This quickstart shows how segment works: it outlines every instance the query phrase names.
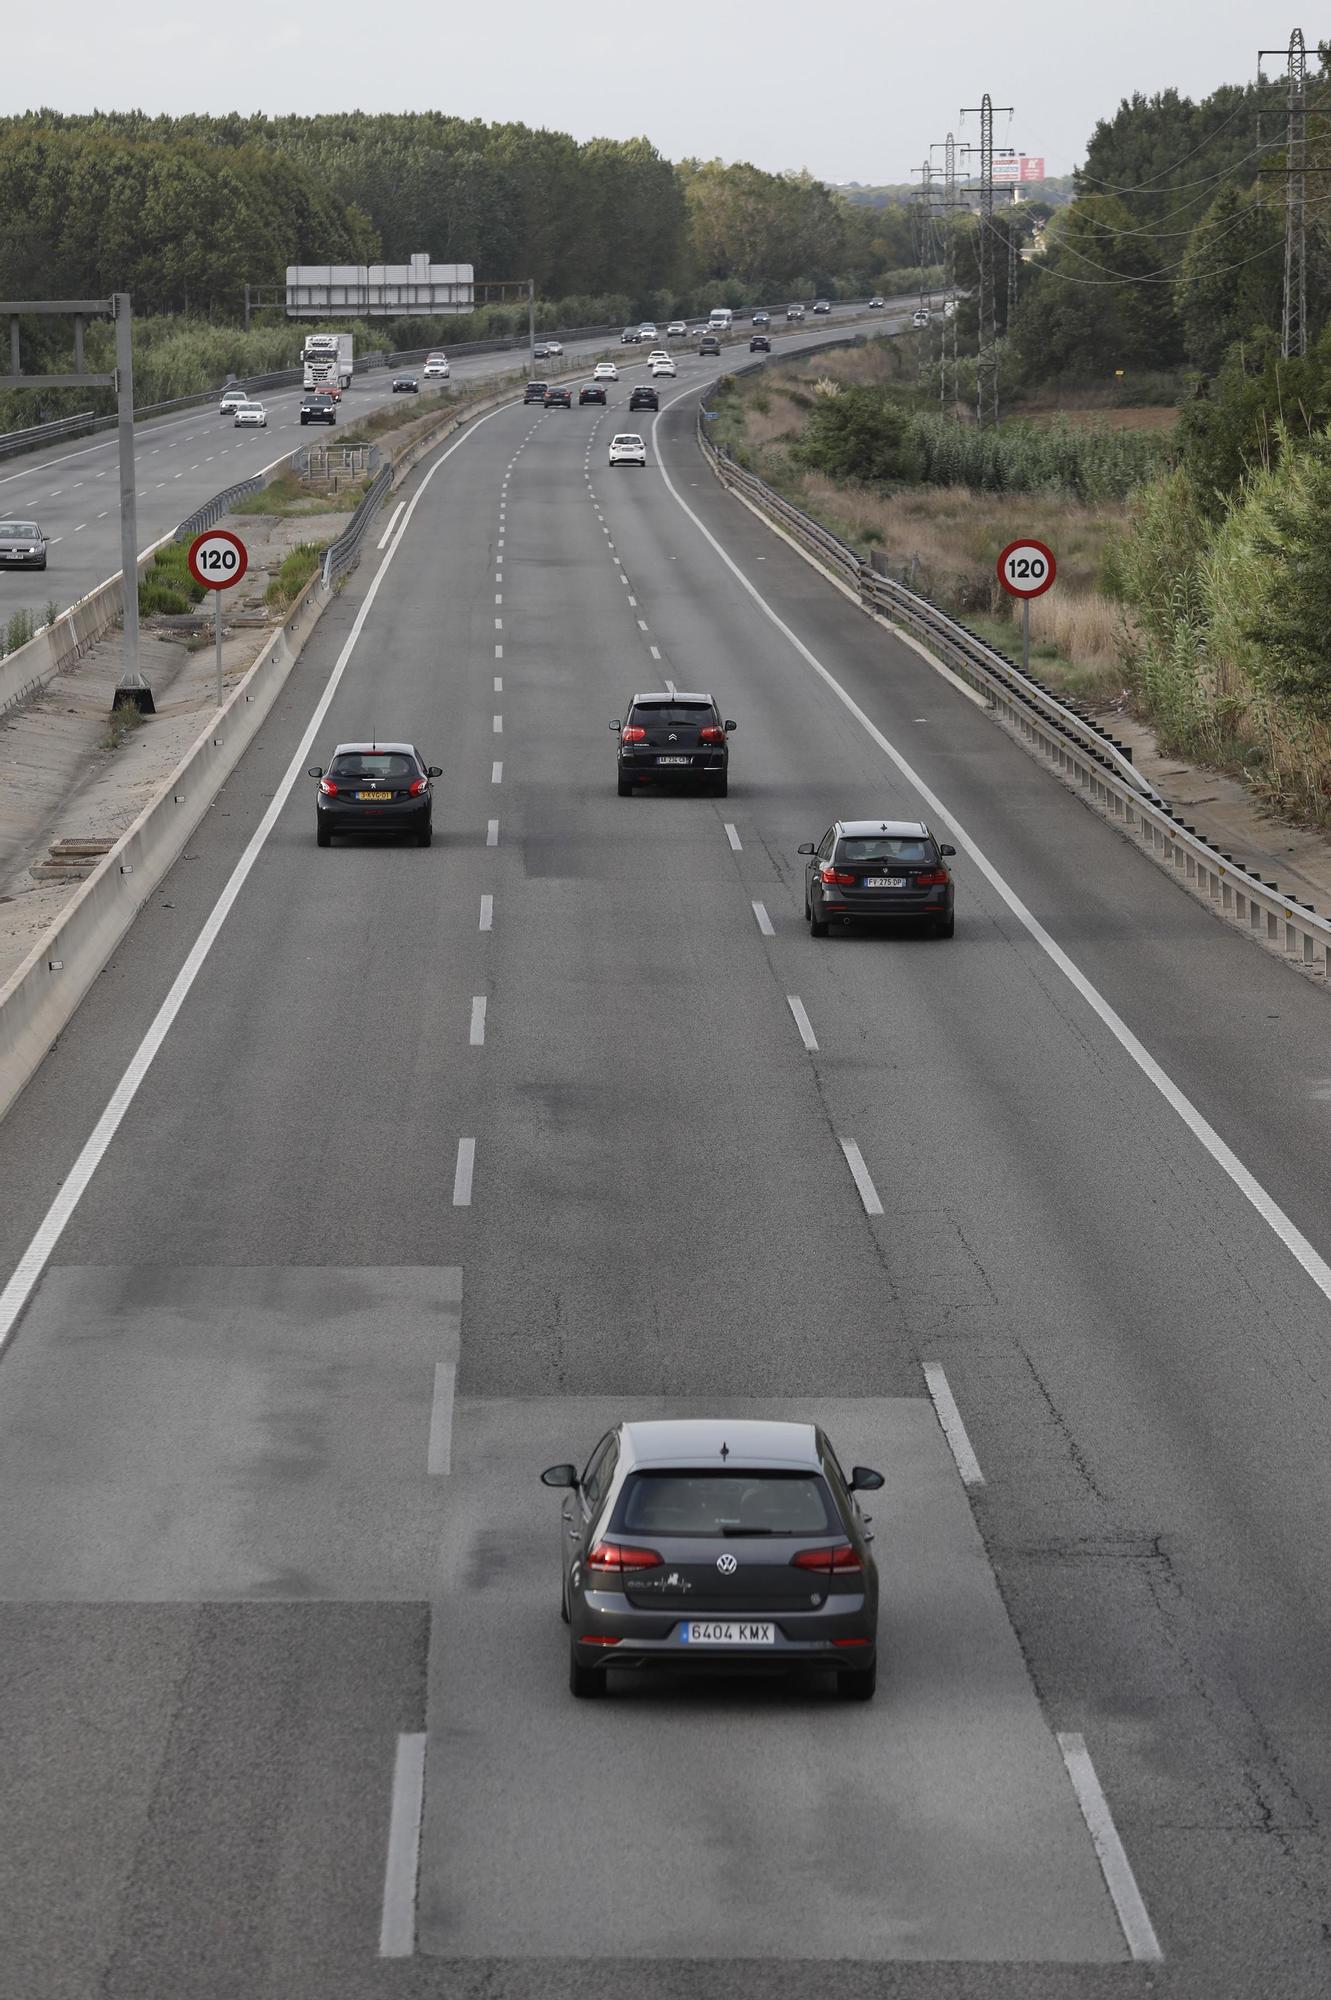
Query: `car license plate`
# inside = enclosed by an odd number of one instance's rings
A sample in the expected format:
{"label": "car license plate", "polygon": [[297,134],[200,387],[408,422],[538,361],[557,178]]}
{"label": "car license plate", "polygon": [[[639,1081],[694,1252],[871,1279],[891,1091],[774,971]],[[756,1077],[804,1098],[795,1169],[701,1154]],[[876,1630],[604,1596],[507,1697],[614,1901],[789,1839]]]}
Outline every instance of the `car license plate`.
{"label": "car license plate", "polygon": [[659,765],[673,765],[686,766],[691,763],[691,757],[680,755],[663,755],[656,758]]}
{"label": "car license plate", "polygon": [[684,1621],[680,1627],[680,1641],[685,1644],[716,1645],[774,1645],[774,1625],[770,1622],[727,1621]]}
{"label": "car license plate", "polygon": [[863,885],[867,890],[896,889],[902,889],[908,886],[908,878],[866,878]]}
{"label": "car license plate", "polygon": [[391,800],[393,793],[385,791],[358,791],[355,797],[360,801],[382,802]]}

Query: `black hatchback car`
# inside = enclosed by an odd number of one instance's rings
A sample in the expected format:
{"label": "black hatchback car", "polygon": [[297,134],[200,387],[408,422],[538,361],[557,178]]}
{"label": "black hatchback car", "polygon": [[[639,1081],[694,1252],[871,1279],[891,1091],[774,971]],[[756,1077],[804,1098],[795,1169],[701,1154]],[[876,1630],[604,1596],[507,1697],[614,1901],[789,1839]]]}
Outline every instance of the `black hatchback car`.
{"label": "black hatchback car", "polygon": [[417,377],[413,374],[402,374],[394,377],[391,386],[391,393],[419,393],[419,383]]}
{"label": "black hatchback car", "polygon": [[637,785],[698,781],[721,797],[728,792],[729,735],[737,726],[732,719],[723,720],[711,694],[665,692],[635,694],[624,719],[610,721],[609,728],[618,735],[618,796],[630,796]]}
{"label": "black hatchback car", "polygon": [[403,742],[383,743],[375,742],[338,743],[328,767],[310,766],[308,775],[319,780],[316,808],[317,845],[327,848],[336,834],[413,834],[419,846],[428,847],[432,840],[432,779],[441,774],[440,767],[427,765],[414,745]]}
{"label": "black hatchback car", "polygon": [[843,1697],[868,1701],[876,1688],[878,1579],[856,1493],[883,1487],[882,1474],[861,1465],[845,1476],[827,1436],[812,1423],[696,1419],[624,1422],[601,1439],[581,1476],[573,1464],[554,1465],[540,1475],[544,1484],[567,1492],[563,1507],[561,1611],[570,1628],[569,1690],[580,1699],[605,1693],[608,1669],[751,1672],[832,1671]]}
{"label": "black hatchback car", "polygon": [[580,387],[578,399],[579,405],[594,404],[606,405],[607,400],[605,388],[601,383],[591,382]]}
{"label": "black hatchback car", "polygon": [[754,334],[751,338],[749,345],[749,352],[771,352],[771,339],[764,334]]}
{"label": "black hatchback car", "polygon": [[525,385],[523,401],[524,405],[536,402],[543,402],[548,392],[548,386],[544,381],[530,380]]}
{"label": "black hatchback car", "polygon": [[825,937],[832,922],[848,925],[856,920],[913,919],[929,925],[936,936],[951,937],[954,932],[954,885],[945,858],[955,855],[955,847],[937,842],[924,821],[855,821],[835,823],[816,847],[808,842],[797,850],[806,857],[805,913],[813,937]]}
{"label": "black hatchback car", "polygon": [[546,389],[544,400],[544,407],[549,408],[557,407],[572,408],[572,393],[570,388],[566,387],[551,386]]}
{"label": "black hatchback car", "polygon": [[655,389],[647,385],[640,385],[633,388],[629,401],[629,412],[644,409],[654,411],[659,411],[659,395]]}

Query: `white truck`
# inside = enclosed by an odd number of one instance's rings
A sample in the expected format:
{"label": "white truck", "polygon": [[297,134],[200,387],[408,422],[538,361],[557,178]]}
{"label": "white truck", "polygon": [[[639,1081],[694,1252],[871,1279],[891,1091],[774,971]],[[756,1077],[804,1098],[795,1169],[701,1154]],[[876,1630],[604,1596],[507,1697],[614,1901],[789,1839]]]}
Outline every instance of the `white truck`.
{"label": "white truck", "polygon": [[353,372],[353,336],[349,333],[310,333],[306,337],[302,351],[303,385],[306,390],[324,387],[349,388]]}
{"label": "white truck", "polygon": [[708,323],[709,330],[716,334],[728,333],[732,330],[733,322],[733,310],[722,307],[716,307],[711,310]]}

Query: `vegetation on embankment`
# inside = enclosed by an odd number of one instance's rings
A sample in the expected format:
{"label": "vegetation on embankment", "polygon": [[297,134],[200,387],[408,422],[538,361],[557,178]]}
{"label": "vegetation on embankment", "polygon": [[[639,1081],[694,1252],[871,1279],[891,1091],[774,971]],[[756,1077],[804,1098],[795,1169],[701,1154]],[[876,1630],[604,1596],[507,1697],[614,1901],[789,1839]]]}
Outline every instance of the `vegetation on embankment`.
{"label": "vegetation on embankment", "polygon": [[280,613],[285,613],[318,569],[327,542],[305,542],[298,545],[287,554],[270,580],[265,590],[265,603]]}

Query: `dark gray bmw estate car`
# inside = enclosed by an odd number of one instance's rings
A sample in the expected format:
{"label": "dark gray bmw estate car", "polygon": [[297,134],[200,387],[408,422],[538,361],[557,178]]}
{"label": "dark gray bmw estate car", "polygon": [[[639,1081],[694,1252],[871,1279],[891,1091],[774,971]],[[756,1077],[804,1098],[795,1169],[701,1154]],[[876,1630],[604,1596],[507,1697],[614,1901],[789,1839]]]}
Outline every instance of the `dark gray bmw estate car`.
{"label": "dark gray bmw estate car", "polygon": [[825,1434],[811,1423],[721,1419],[624,1422],[601,1439],[581,1476],[573,1464],[554,1465],[540,1475],[545,1485],[566,1489],[561,1530],[563,1615],[570,1628],[570,1690],[579,1699],[602,1694],[608,1669],[723,1671],[833,1670],[841,1696],[869,1700],[876,1687],[878,1579],[856,1493],[882,1487],[882,1474],[859,1465],[846,1477]]}

